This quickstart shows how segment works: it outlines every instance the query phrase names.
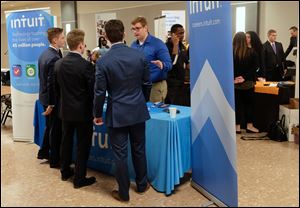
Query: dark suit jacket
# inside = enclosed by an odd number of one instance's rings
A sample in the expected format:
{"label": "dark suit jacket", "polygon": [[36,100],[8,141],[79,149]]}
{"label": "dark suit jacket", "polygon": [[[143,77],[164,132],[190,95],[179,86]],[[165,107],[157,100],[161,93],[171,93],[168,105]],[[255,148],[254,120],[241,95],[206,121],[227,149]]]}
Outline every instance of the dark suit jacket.
{"label": "dark suit jacket", "polygon": [[266,71],[271,71],[275,69],[276,68],[280,68],[281,70],[285,68],[285,58],[283,48],[281,43],[275,41],[276,52],[278,52],[275,54],[271,45],[269,41],[267,41],[263,44],[263,48],[264,68]]}
{"label": "dark suit jacket", "polygon": [[106,89],[108,92],[108,100],[106,114],[106,123],[107,127],[123,127],[133,125],[139,123],[144,122],[150,118],[143,93],[142,92],[142,83],[150,81],[150,73],[145,59],[142,53],[135,49],[129,48],[125,44],[121,43],[112,46],[110,50],[96,62],[96,77],[94,103],[94,116],[98,118],[102,117],[103,107],[105,100]]}
{"label": "dark suit jacket", "polygon": [[80,54],[70,52],[63,58],[56,62],[55,66],[55,70],[57,82],[61,97],[60,116],[63,121],[80,122],[85,122],[93,120],[92,108],[93,110],[93,100],[94,78],[94,72],[93,65],[89,62],[84,59]]}
{"label": "dark suit jacket", "polygon": [[60,59],[59,52],[54,49],[50,47],[49,47],[41,54],[38,60],[39,76],[40,85],[39,92],[39,99],[43,106],[53,105],[57,104],[58,96],[56,92],[55,91],[54,70],[54,65],[56,61]]}

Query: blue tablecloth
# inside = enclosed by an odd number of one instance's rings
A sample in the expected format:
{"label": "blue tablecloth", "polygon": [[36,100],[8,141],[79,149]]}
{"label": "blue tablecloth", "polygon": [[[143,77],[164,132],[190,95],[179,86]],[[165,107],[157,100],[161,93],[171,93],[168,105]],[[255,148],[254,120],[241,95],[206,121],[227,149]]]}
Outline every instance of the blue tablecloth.
{"label": "blue tablecloth", "polygon": [[[162,108],[155,108],[152,103],[147,103],[152,118],[146,122],[146,152],[148,173],[147,171],[148,179],[151,184],[157,191],[166,193],[167,195],[171,194],[175,186],[180,183],[180,179],[191,167],[191,140],[190,107],[176,106],[181,112],[177,115],[176,119],[171,119],[168,113],[164,112]],[[94,131],[91,150],[87,166],[94,169],[110,174],[114,173],[113,155],[107,132],[105,125],[101,126],[94,125]],[[34,115],[34,124],[35,128],[34,133],[34,141],[37,145],[41,146],[43,138],[43,133],[45,126],[45,117],[42,116],[43,108],[39,101],[36,101]],[[128,158],[129,172],[131,179],[135,179],[135,175],[130,153]],[[128,145],[129,150],[130,152],[130,145]]]}

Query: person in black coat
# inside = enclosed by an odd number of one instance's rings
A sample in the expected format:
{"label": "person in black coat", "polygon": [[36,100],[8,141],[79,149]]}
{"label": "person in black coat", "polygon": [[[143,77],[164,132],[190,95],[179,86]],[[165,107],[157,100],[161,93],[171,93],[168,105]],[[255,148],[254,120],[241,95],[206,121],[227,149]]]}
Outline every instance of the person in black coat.
{"label": "person in black coat", "polygon": [[263,49],[263,45],[259,37],[256,32],[252,31],[247,31],[246,33],[246,37],[247,45],[249,48],[253,48],[253,49],[256,53],[258,56],[259,63],[256,72],[256,79],[260,81],[265,81],[265,71],[263,67],[264,67]]}
{"label": "person in black coat", "polygon": [[185,105],[188,101],[184,99],[188,97],[185,95],[184,85],[185,77],[185,70],[186,72],[185,64],[189,64],[189,59],[186,48],[182,42],[184,38],[184,29],[182,25],[178,24],[174,24],[171,28],[171,37],[167,39],[166,45],[168,49],[172,62],[172,70],[168,71],[167,82],[168,89],[167,92],[166,103],[181,105]]}
{"label": "person in black coat", "polygon": [[268,41],[266,41],[263,45],[263,56],[264,66],[266,78],[267,81],[282,81],[285,74],[287,70],[286,71],[286,66],[285,62],[286,62],[285,58],[282,44],[280,42],[276,42],[276,38],[277,34],[275,30],[272,29],[268,31]]}
{"label": "person in black coat", "polygon": [[244,32],[239,32],[234,36],[233,43],[233,47],[234,69],[235,103],[236,113],[236,133],[241,134],[241,126],[243,117],[247,124],[246,131],[248,133],[258,133],[259,130],[253,126],[254,97],[255,74],[258,67],[259,60],[257,55],[255,51],[251,48],[247,47],[246,40],[246,36]]}
{"label": "person in black coat", "polygon": [[[86,166],[90,150],[93,131],[93,116],[92,112],[93,106],[93,98],[94,74],[93,65],[82,57],[85,51],[84,36],[85,34],[82,30],[76,29],[69,32],[67,36],[67,41],[70,51],[64,58],[56,62],[55,66],[55,70],[57,82],[57,88],[59,89],[61,96],[60,116],[62,121],[63,137],[61,147],[61,178],[64,182],[74,174],[75,174],[73,182],[75,188],[91,185],[96,181],[95,177],[86,177],[87,166]],[[77,136],[76,149],[75,173],[70,167],[72,160],[72,155],[73,139],[75,131]]]}
{"label": "person in black coat", "polygon": [[[285,58],[287,57],[294,47],[297,47],[297,38],[298,28],[294,26],[292,26],[289,30],[291,35],[290,39],[290,43],[285,53]],[[297,52],[295,49],[293,52],[293,55],[296,55],[297,53]]]}
{"label": "person in black coat", "polygon": [[[59,167],[60,155],[60,147],[62,134],[61,125],[61,121],[58,116],[59,110],[59,93],[55,90],[54,67],[55,64],[62,56],[61,52],[59,48],[63,47],[65,43],[65,37],[63,33],[63,29],[59,28],[49,28],[47,32],[48,38],[50,45],[40,56],[38,60],[39,80],[40,84],[39,93],[39,99],[44,108],[45,112],[43,114],[46,118],[46,127],[44,132],[43,143],[41,149],[39,150],[37,158],[40,159],[49,159],[50,167],[53,168]],[[49,149],[50,151],[50,157],[49,154]]]}

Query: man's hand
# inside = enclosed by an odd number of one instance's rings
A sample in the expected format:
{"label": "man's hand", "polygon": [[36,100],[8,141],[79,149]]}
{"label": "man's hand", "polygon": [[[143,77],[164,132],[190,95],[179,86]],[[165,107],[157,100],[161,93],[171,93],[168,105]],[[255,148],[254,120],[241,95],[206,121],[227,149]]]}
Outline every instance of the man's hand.
{"label": "man's hand", "polygon": [[234,79],[234,84],[242,83],[246,80],[241,76],[239,76]]}
{"label": "man's hand", "polygon": [[266,81],[266,79],[262,77],[258,77],[257,79],[259,80],[257,81],[264,82]]}
{"label": "man's hand", "polygon": [[46,116],[50,115],[50,114],[52,111],[53,107],[52,106],[48,106],[45,112],[42,113],[42,115]]}
{"label": "man's hand", "polygon": [[151,61],[151,63],[155,64],[157,66],[162,70],[163,68],[163,63],[159,60],[154,60],[156,61]]}
{"label": "man's hand", "polygon": [[175,33],[172,33],[171,38],[172,42],[174,46],[178,46],[179,42],[179,39]]}
{"label": "man's hand", "polygon": [[103,121],[102,117],[98,118],[94,118],[94,121],[95,125],[103,125]]}

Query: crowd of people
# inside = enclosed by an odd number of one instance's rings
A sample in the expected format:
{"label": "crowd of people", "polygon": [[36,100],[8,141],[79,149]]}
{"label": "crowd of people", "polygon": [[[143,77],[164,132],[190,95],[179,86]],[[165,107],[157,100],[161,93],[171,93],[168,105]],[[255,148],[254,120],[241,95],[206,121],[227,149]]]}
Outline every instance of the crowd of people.
{"label": "crowd of people", "polygon": [[[115,199],[125,202],[130,200],[129,191],[130,183],[127,164],[127,155],[128,137],[130,142],[134,167],[136,175],[136,193],[144,194],[150,187],[147,177],[147,165],[145,151],[145,123],[150,117],[147,107],[146,102],[163,102],[173,104],[183,105],[187,103],[184,88],[186,73],[189,68],[189,50],[183,43],[185,31],[182,25],[176,23],[171,27],[170,36],[165,43],[161,40],[150,34],[147,21],[144,17],[138,17],[131,21],[131,30],[136,39],[129,48],[124,40],[124,26],[121,20],[108,20],[104,26],[105,34],[99,38],[98,47],[91,51],[86,48],[84,31],[77,29],[71,31],[66,35],[66,40],[70,50],[66,56],[62,57],[60,50],[65,44],[63,29],[59,28],[49,28],[47,32],[50,47],[43,52],[38,60],[40,85],[39,99],[43,105],[46,122],[43,143],[38,153],[38,159],[48,159],[51,168],[60,168],[61,180],[68,181],[74,174],[73,183],[75,189],[90,185],[96,182],[96,177],[87,177],[87,162],[89,155],[93,130],[93,124],[102,126],[105,121],[114,154],[116,167],[115,175],[118,185],[118,190],[113,190],[112,195]],[[255,32],[251,31],[246,33],[240,32],[236,34],[233,40],[234,76],[236,111],[236,132],[240,134],[242,117],[245,117],[247,124],[247,132],[260,132],[253,125],[252,112],[253,108],[254,85],[256,80],[267,80],[278,81],[283,79],[285,74],[285,59],[296,43],[297,28],[292,27],[291,43],[285,54],[281,43],[276,42],[276,31],[271,29],[268,33],[268,40],[263,45]],[[73,141],[75,130],[77,137],[75,169],[71,168],[73,147]],[[107,95],[106,121],[102,120],[103,108]],[[87,59],[82,57],[86,51]],[[112,46],[106,45],[108,40]]]}
{"label": "crowd of people", "polygon": [[[241,124],[244,119],[246,126],[246,132],[253,133],[259,133],[259,130],[253,126],[254,98],[254,88],[256,80],[261,81],[282,81],[290,79],[287,75],[287,67],[286,58],[293,48],[297,46],[297,35],[298,29],[294,26],[289,29],[291,34],[290,43],[285,53],[281,43],[276,41],[277,33],[274,29],[270,29],[267,34],[268,40],[263,44],[255,31],[241,32],[236,33],[233,39],[234,78],[235,96],[236,120],[236,133],[241,134]],[[292,52],[295,56],[295,51]]]}

